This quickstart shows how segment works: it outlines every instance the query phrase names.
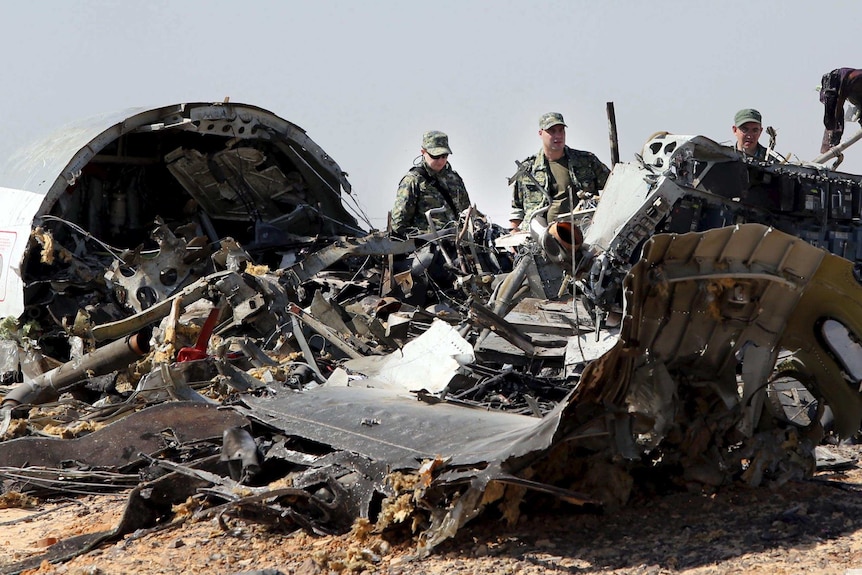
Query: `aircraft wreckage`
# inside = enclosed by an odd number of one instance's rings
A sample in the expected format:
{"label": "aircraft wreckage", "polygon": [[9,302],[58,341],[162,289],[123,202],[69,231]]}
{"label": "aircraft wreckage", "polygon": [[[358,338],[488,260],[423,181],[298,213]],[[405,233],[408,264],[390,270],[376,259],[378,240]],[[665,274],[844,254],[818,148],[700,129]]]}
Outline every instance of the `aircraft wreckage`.
{"label": "aircraft wreckage", "polygon": [[258,107],[200,103],[129,112],[71,128],[11,159],[0,179],[9,209],[0,214],[3,332],[0,467],[4,497],[129,490],[128,511],[114,530],[72,538],[9,570],[66,559],[126,533],[171,521],[171,504],[195,499],[199,517],[230,517],[319,533],[344,533],[359,521],[382,533],[403,525],[414,532],[419,553],[427,553],[483,511],[514,521],[522,509],[556,504],[622,506],[642,481],[708,492],[732,481],[778,484],[813,472],[815,448],[825,435],[854,436],[862,419],[862,287],[862,178],[813,164],[761,163],[701,136],[656,135],[632,162],[616,164],[596,209],[571,213],[548,225],[539,211],[526,235],[508,236],[473,208],[442,230],[407,239],[365,229],[345,174],[300,128]]}

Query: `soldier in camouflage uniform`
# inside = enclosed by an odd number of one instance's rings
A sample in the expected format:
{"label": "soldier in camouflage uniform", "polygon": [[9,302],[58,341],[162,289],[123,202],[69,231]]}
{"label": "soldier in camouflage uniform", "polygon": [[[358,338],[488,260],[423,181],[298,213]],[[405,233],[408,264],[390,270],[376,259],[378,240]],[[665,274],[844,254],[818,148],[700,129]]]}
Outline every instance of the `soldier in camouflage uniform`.
{"label": "soldier in camouflage uniform", "polygon": [[510,223],[512,229],[526,228],[534,211],[549,205],[546,218],[549,223],[559,214],[570,211],[568,187],[571,187],[572,195],[577,203],[579,190],[596,196],[606,183],[610,170],[592,153],[566,147],[566,125],[560,113],[553,112],[542,115],[539,122],[539,133],[544,147],[536,155],[529,157],[521,163],[524,169],[519,171],[514,183]]}
{"label": "soldier in camouflage uniform", "polygon": [[451,167],[448,162],[448,156],[452,153],[445,133],[437,131],[428,131],[423,136],[421,150],[421,162],[410,169],[400,182],[392,212],[392,229],[395,234],[405,237],[410,233],[422,233],[430,231],[425,213],[428,209],[443,207],[446,211],[432,216],[437,229],[441,229],[453,222],[457,222],[459,214],[470,206],[470,200],[462,179]]}

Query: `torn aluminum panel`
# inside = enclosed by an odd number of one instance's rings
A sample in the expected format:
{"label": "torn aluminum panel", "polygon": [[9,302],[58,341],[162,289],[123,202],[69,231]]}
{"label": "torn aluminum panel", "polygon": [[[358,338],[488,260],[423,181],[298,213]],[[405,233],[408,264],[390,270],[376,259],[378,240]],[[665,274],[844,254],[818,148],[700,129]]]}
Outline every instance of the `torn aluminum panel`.
{"label": "torn aluminum panel", "polygon": [[[20,316],[29,305],[36,317],[45,313],[61,278],[75,291],[92,279],[80,274],[89,264],[69,270],[69,265],[48,267],[38,260],[39,250],[29,239],[31,230],[40,224],[60,243],[68,248],[69,262],[108,249],[113,253],[100,266],[90,265],[98,276],[116,259],[123,260],[121,250],[150,242],[149,229],[159,216],[171,230],[191,223],[194,233],[213,242],[229,235],[247,247],[275,248],[295,242],[297,237],[364,233],[342,202],[351,192],[343,170],[299,127],[266,110],[246,104],[224,103],[186,103],[158,108],[128,110],[83,121],[14,154],[0,171],[0,184],[7,207],[0,216],[0,316]],[[65,306],[55,304],[54,316],[63,316],[81,304],[75,300]],[[164,277],[181,287],[182,268],[173,273],[164,269]]]}
{"label": "torn aluminum panel", "polygon": [[[457,463],[465,463],[485,458],[509,444],[512,438],[538,425],[535,418],[496,412],[468,409],[443,403],[428,405],[403,392],[374,388],[332,387],[324,386],[303,392],[285,391],[273,397],[245,397],[243,401],[249,408],[240,410],[247,416],[278,429],[288,435],[298,436],[340,449],[353,451],[369,457],[388,461],[395,467],[418,468],[422,460],[453,452],[471,453],[458,458]],[[367,425],[367,421],[377,421],[375,425]]]}
{"label": "torn aluminum panel", "polygon": [[[586,367],[577,390],[578,401],[624,405],[634,419],[640,442],[653,448],[665,436],[671,419],[694,422],[699,418],[672,416],[670,397],[681,395],[682,385],[710,389],[729,412],[724,424],[728,431],[755,434],[756,415],[749,410],[752,388],[763,389],[782,349],[793,354],[815,393],[835,409],[836,425],[845,436],[856,432],[862,421],[862,401],[856,381],[848,378],[847,368],[830,351],[824,338],[818,333],[823,322],[831,318],[841,323],[857,342],[862,332],[862,289],[854,275],[853,264],[793,236],[755,223],[694,234],[654,236],[645,246],[643,259],[635,265],[626,281],[627,310],[620,334],[620,342],[608,353]],[[739,392],[736,374],[741,363],[743,393]],[[753,381],[746,381],[746,372],[754,375]],[[689,457],[704,457],[702,453],[689,453]],[[714,424],[711,434],[720,435]],[[681,409],[681,401],[673,409]]]}
{"label": "torn aluminum panel", "polygon": [[385,356],[370,356],[352,359],[343,363],[343,367],[351,372],[364,374],[368,380],[354,380],[349,384],[406,391],[415,391],[424,390],[430,393],[439,393],[446,389],[455,376],[463,371],[462,366],[472,363],[475,359],[472,347],[458,332],[454,327],[441,320],[435,319],[427,331],[407,343],[403,348]]}
{"label": "torn aluminum panel", "polygon": [[[424,462],[437,461],[432,497],[438,497],[437,488],[448,493],[439,502],[417,502],[417,507],[429,508],[432,523],[423,536],[422,552],[426,552],[455,533],[457,529],[479,513],[484,505],[481,495],[491,481],[519,484],[554,493],[575,502],[582,503],[590,499],[575,492],[519,477],[515,474],[544,454],[558,437],[560,421],[567,412],[566,402],[543,420],[507,413],[469,409],[444,403],[424,404],[401,393],[383,389],[338,387],[321,387],[305,392],[289,392],[265,398],[245,397],[244,402],[249,408],[240,410],[251,418],[292,436],[314,441],[342,451],[353,452],[385,465],[379,468],[389,472],[403,470],[420,471]],[[371,477],[382,489],[386,476]]]}

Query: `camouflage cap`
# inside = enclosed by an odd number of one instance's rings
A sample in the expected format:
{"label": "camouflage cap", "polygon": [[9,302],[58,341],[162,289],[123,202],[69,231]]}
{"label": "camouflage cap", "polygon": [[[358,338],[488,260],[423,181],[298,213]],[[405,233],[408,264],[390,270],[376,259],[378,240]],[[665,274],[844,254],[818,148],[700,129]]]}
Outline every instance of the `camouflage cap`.
{"label": "camouflage cap", "polygon": [[438,131],[430,131],[423,134],[422,143],[421,147],[431,155],[436,156],[453,153],[449,147],[448,137],[445,133]]}
{"label": "camouflage cap", "polygon": [[551,112],[544,114],[540,117],[539,124],[541,130],[546,130],[556,125],[562,125],[566,127],[562,114],[555,112]]}
{"label": "camouflage cap", "polygon": [[739,127],[748,122],[755,122],[759,124],[762,123],[762,117],[760,112],[754,109],[752,108],[739,110],[734,117],[734,126]]}

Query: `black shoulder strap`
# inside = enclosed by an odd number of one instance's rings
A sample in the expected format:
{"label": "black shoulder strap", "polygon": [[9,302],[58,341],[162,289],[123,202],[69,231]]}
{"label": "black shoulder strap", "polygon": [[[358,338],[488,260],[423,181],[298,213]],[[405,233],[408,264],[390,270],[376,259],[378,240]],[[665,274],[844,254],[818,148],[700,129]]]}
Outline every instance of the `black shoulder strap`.
{"label": "black shoulder strap", "polygon": [[[444,182],[438,176],[436,179],[438,185],[437,186],[447,204],[451,209],[453,213],[457,216],[459,213],[455,205],[452,197]],[[431,176],[420,166],[415,166],[410,170],[430,178]]]}

